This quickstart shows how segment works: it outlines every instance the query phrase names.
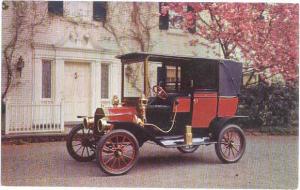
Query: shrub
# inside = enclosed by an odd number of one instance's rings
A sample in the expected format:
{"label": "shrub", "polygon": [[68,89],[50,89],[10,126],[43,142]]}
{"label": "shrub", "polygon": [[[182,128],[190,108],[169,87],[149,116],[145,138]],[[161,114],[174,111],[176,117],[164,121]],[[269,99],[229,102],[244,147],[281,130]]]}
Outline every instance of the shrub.
{"label": "shrub", "polygon": [[249,119],[247,122],[247,127],[256,128],[266,128],[264,127],[273,128],[283,128],[298,127],[298,88],[288,87],[277,84],[270,86],[263,84],[258,84],[258,85],[245,88],[241,89],[240,104],[238,115],[248,115]]}

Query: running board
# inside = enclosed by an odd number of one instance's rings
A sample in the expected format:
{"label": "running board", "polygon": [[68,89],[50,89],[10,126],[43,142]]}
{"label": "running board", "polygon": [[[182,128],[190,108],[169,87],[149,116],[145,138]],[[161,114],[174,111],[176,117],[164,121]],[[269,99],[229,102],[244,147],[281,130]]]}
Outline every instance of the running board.
{"label": "running board", "polygon": [[[163,139],[159,140],[162,145],[162,146],[171,148],[174,147],[187,146],[184,141],[184,138],[179,138],[181,139]],[[192,141],[192,145],[208,145],[213,143],[215,142],[208,141],[211,139],[208,137],[204,137],[200,138],[193,138]]]}
{"label": "running board", "polygon": [[155,139],[160,141],[165,140],[176,140],[184,138],[184,136],[182,135],[177,135],[175,136],[156,136]]}

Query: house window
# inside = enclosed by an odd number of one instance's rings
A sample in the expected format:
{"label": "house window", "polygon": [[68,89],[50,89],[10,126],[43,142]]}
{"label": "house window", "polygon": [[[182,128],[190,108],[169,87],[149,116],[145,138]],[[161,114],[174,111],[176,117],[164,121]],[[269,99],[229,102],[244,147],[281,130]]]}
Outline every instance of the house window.
{"label": "house window", "polygon": [[[175,10],[169,10],[169,28],[172,29],[181,29],[184,23],[184,17],[178,13],[175,12]],[[187,10],[186,6],[183,7],[183,12],[186,12]]]}
{"label": "house window", "polygon": [[[194,16],[194,19],[191,20],[191,23],[188,23],[191,25],[188,27],[188,31],[193,34],[194,33],[196,32],[196,20]],[[195,15],[194,8],[190,6],[187,6],[187,12],[190,12],[194,14],[195,17]]]}
{"label": "house window", "polygon": [[109,97],[109,65],[105,64],[102,64],[101,67],[101,98],[104,99],[108,99]]}
{"label": "house window", "polygon": [[159,11],[160,15],[159,20],[159,29],[162,30],[168,30],[169,26],[169,13],[170,12],[166,11],[165,6],[168,4],[166,3],[159,3]]}
{"label": "house window", "polygon": [[[184,17],[180,14],[175,12],[175,10],[168,10],[168,11],[163,7],[168,5],[166,4],[168,3],[159,3],[159,9],[161,16],[160,14],[159,21],[159,29],[163,30],[174,29],[182,29],[182,27],[184,24]],[[195,33],[196,31],[196,20],[194,19],[191,24],[191,28],[190,26],[187,30],[191,33]],[[193,7],[189,6],[184,6],[183,8],[183,12],[194,12],[194,11]]]}
{"label": "house window", "polygon": [[48,1],[48,13],[55,15],[63,16],[63,1]]}
{"label": "house window", "polygon": [[97,21],[104,21],[106,20],[107,6],[107,2],[99,1],[101,2],[93,2],[93,19]]}
{"label": "house window", "polygon": [[51,78],[52,68],[51,61],[49,60],[43,60],[42,63],[42,98],[51,98],[51,84],[52,76]]}

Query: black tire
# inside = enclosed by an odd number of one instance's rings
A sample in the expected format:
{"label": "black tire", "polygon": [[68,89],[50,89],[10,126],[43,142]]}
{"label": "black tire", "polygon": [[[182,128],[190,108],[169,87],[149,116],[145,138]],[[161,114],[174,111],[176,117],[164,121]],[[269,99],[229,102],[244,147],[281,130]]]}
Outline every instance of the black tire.
{"label": "black tire", "polygon": [[[138,160],[139,150],[139,144],[135,136],[131,133],[126,130],[121,129],[113,130],[102,137],[99,141],[97,145],[96,152],[96,160],[98,165],[103,172],[109,175],[117,176],[118,175],[122,175],[128,173],[133,167]],[[128,151],[129,150],[133,151],[131,155],[127,155]],[[124,148],[128,149],[127,152]],[[117,163],[119,167],[117,169]]]}
{"label": "black tire", "polygon": [[217,138],[218,140],[216,144],[215,145],[215,150],[218,157],[223,163],[234,163],[241,159],[245,151],[246,145],[246,141],[244,133],[242,129],[238,126],[234,124],[228,124],[221,130]]}
{"label": "black tire", "polygon": [[67,137],[67,141],[66,142],[68,153],[69,153],[71,157],[80,162],[86,162],[91,161],[96,158],[95,157],[95,142],[94,138],[92,134],[91,135],[92,131],[93,130],[87,129],[86,130],[82,124],[78,125],[71,130]]}
{"label": "black tire", "polygon": [[178,150],[183,153],[192,153],[196,151],[199,147],[199,145],[191,145],[189,146],[190,145],[187,146],[177,147]]}

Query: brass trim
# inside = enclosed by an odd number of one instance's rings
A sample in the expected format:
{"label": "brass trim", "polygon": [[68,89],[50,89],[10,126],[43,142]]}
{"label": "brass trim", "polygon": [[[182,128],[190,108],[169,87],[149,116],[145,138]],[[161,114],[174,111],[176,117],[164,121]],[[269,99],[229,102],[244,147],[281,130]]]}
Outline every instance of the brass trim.
{"label": "brass trim", "polygon": [[149,54],[145,59],[144,62],[144,93],[146,97],[149,97],[150,95],[150,89],[148,87],[149,83],[148,85],[148,64],[150,56]]}
{"label": "brass trim", "polygon": [[192,145],[192,126],[187,125],[186,128],[185,138],[184,141],[185,139],[185,144],[188,145]]}
{"label": "brass trim", "polygon": [[143,123],[147,122],[146,121],[146,108],[148,100],[145,96],[146,95],[142,95],[139,101],[139,116],[140,116]]}
{"label": "brass trim", "polygon": [[94,119],[89,117],[85,117],[84,119],[83,117],[83,124],[85,128],[92,128],[94,124]]}
{"label": "brass trim", "polygon": [[116,95],[114,95],[112,99],[112,104],[114,107],[118,106],[120,101],[119,100],[118,96]]}
{"label": "brass trim", "polygon": [[[112,126],[112,125],[107,123],[105,120],[101,119],[99,119],[97,123],[97,128],[100,133],[105,131],[106,130],[110,130]],[[100,127],[100,122],[101,124],[101,130]]]}

